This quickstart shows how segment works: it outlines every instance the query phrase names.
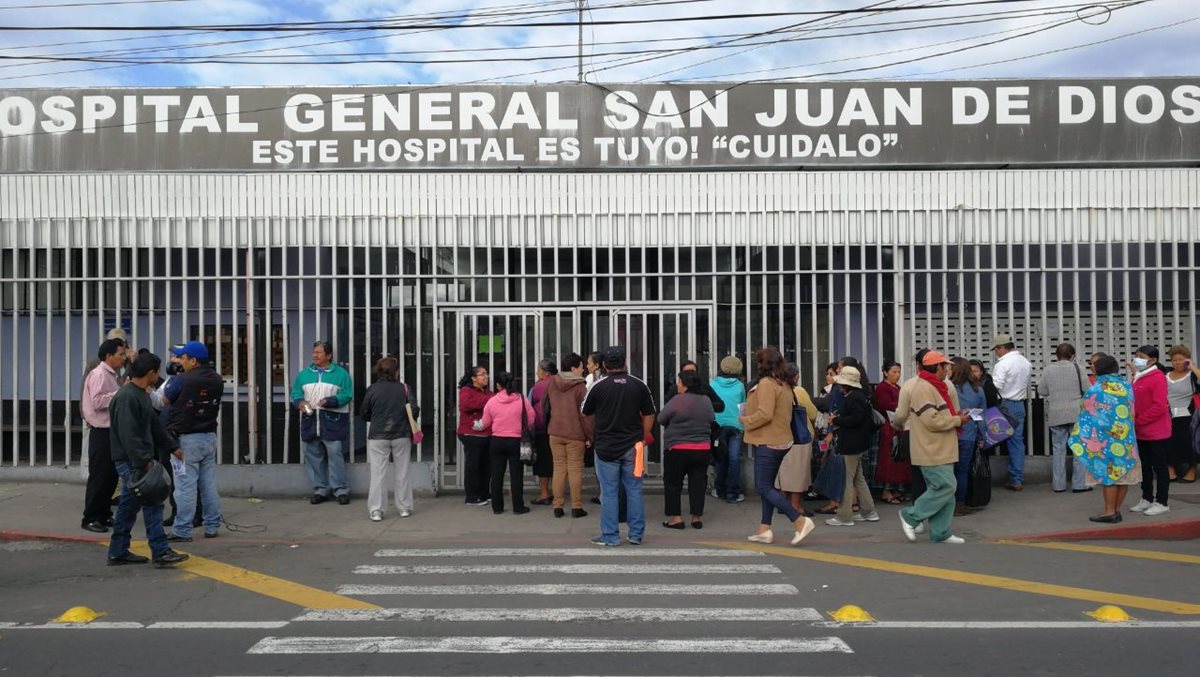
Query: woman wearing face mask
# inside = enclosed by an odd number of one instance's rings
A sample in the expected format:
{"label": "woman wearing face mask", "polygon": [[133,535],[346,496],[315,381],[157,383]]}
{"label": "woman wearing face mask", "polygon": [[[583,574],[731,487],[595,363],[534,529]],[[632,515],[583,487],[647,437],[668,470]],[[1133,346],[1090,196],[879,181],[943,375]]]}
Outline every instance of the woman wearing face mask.
{"label": "woman wearing face mask", "polygon": [[1170,481],[1167,464],[1172,430],[1167,378],[1158,365],[1159,352],[1155,346],[1146,345],[1139,348],[1129,365],[1133,380],[1134,410],[1134,425],[1139,453],[1144,466],[1142,477],[1142,500],[1130,509],[1148,516],[1160,515],[1169,511],[1168,498]]}

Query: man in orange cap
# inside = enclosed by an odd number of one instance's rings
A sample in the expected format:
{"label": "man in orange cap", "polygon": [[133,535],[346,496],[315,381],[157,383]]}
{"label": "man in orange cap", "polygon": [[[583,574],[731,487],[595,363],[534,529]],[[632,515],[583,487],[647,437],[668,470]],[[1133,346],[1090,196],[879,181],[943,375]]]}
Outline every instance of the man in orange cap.
{"label": "man in orange cap", "polygon": [[902,385],[894,425],[899,429],[907,428],[909,432],[911,463],[919,467],[927,485],[927,489],[912,506],[899,511],[903,530],[908,540],[914,542],[923,529],[923,522],[928,521],[931,542],[961,544],[965,541],[953,533],[952,524],[955,502],[956,481],[953,469],[958,457],[957,432],[970,418],[969,413],[960,412],[957,391],[945,381],[951,364],[944,354],[931,350],[923,350],[915,356],[919,375]]}

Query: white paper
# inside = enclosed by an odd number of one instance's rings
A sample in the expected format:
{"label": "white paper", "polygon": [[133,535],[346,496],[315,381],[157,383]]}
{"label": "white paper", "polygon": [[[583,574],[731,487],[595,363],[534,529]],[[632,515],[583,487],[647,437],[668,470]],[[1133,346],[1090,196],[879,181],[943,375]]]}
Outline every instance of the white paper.
{"label": "white paper", "polygon": [[187,467],[185,463],[174,455],[171,455],[170,460],[174,475],[179,476],[183,476],[187,474]]}
{"label": "white paper", "polygon": [[896,411],[887,411],[886,414],[888,422],[894,424],[896,420]]}
{"label": "white paper", "polygon": [[976,421],[984,421],[983,410],[975,408],[976,409],[969,409],[968,412],[971,418]]}
{"label": "white paper", "polygon": [[1187,407],[1173,407],[1172,410],[1172,418],[1185,417],[1190,417],[1191,413]]}

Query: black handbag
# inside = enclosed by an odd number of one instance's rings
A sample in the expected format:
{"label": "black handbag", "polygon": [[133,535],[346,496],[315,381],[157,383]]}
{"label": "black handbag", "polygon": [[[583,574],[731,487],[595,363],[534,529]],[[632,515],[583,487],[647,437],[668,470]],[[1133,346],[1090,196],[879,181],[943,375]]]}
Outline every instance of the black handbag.
{"label": "black handbag", "polygon": [[897,463],[904,462],[911,462],[911,457],[909,444],[909,435],[902,432],[898,432],[893,438],[892,448],[890,453],[892,461]]}

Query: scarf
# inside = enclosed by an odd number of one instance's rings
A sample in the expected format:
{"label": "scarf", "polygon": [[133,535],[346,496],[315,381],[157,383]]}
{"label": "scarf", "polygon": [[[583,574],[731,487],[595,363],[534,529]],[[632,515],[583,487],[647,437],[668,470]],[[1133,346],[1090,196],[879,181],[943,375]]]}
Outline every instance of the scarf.
{"label": "scarf", "polygon": [[958,414],[951,400],[947,384],[944,380],[940,379],[934,374],[922,369],[919,373],[919,377],[935,387],[947,405],[952,416],[957,416]]}

